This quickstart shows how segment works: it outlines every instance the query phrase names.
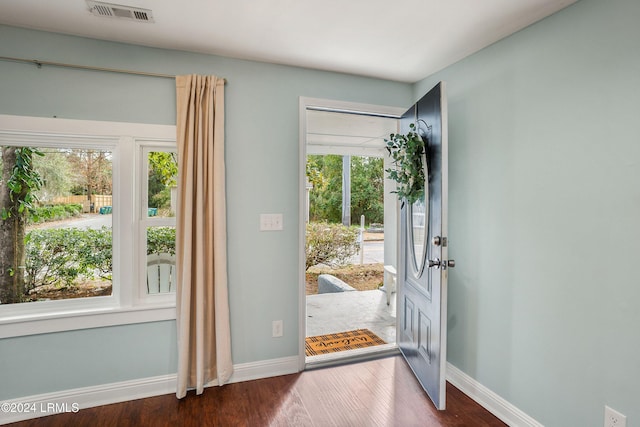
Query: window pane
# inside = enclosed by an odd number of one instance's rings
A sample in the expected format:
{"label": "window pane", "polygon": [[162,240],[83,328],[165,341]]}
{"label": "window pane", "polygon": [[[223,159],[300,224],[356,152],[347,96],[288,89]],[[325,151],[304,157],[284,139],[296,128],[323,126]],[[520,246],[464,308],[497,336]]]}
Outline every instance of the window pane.
{"label": "window pane", "polygon": [[175,292],[175,227],[147,227],[147,293],[152,294]]}
{"label": "window pane", "polygon": [[103,150],[3,146],[1,150],[0,167],[2,171],[0,190],[0,210],[2,214],[0,238],[0,302],[4,304],[35,301],[77,298],[111,295],[112,291],[112,179],[112,152]]}
{"label": "window pane", "polygon": [[147,157],[148,167],[148,204],[147,217],[174,217],[177,198],[177,175],[178,173],[176,153],[170,152],[161,152],[149,152]]}

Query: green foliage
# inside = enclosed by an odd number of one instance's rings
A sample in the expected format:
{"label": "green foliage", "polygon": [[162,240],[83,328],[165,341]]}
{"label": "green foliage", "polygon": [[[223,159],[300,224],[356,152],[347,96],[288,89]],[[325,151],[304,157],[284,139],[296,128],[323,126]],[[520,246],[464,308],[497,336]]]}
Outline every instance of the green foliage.
{"label": "green foliage", "polygon": [[360,220],[360,215],[365,215],[365,219],[367,224],[384,222],[384,175],[383,158],[365,157],[352,157],[351,174],[352,187],[351,200],[351,206],[352,220],[354,224],[359,224]]}
{"label": "green foliage", "polygon": [[310,219],[313,221],[341,222],[342,216],[342,156],[334,155],[310,155],[309,159],[322,176],[321,185],[315,185],[310,194]]}
{"label": "green foliage", "polygon": [[147,255],[156,254],[167,253],[171,255],[175,255],[175,245],[176,229],[173,227],[151,227],[147,229]]}
{"label": "green foliage", "polygon": [[42,152],[36,148],[26,147],[16,147],[15,152],[16,156],[11,175],[6,184],[10,192],[10,198],[14,205],[8,207],[3,205],[0,215],[3,220],[9,219],[12,215],[23,214],[32,210],[35,208],[35,204],[38,200],[36,193],[42,186],[43,182],[42,178],[34,166],[33,159],[33,155],[44,156]]}
{"label": "green foliage", "polygon": [[162,184],[168,187],[172,187],[177,185],[178,166],[176,153],[166,152],[150,152],[148,158],[149,160],[150,170],[158,175]]}
{"label": "green foliage", "polygon": [[80,215],[82,212],[82,205],[78,204],[65,204],[61,205],[57,205],[37,207],[31,210],[27,218],[28,223],[39,223],[59,220]]}
{"label": "green foliage", "polygon": [[397,134],[391,134],[389,140],[384,140],[387,144],[386,148],[390,155],[395,168],[387,169],[388,177],[397,182],[397,189],[395,192],[402,201],[406,200],[410,205],[415,202],[424,198],[425,194],[425,172],[423,162],[423,157],[425,154],[425,143],[420,135],[418,134],[414,124],[410,124],[410,130],[407,135]]}
{"label": "green foliage", "polygon": [[82,213],[83,207],[81,204],[76,203],[73,203],[69,204],[65,204],[61,205],[64,209],[65,211],[69,213],[70,216],[76,216]]}
{"label": "green foliage", "polygon": [[[72,286],[84,280],[93,280],[97,278],[111,280],[113,267],[112,238],[112,230],[106,227],[99,229],[85,229],[71,228],[49,229],[38,229],[30,231],[25,238],[26,260],[26,289],[30,290],[43,285]],[[164,253],[175,255],[175,227],[153,227],[148,229],[147,240],[147,254]]]}
{"label": "green foliage", "polygon": [[163,189],[149,197],[148,207],[163,209],[170,208],[171,202],[171,189],[168,187],[163,188]]}
{"label": "green foliage", "polygon": [[171,188],[177,185],[178,166],[177,164],[176,153],[164,152],[150,152],[148,155],[149,168],[148,181],[148,208],[169,209],[171,206]]}
{"label": "green foliage", "polygon": [[84,279],[89,280],[99,277],[110,280],[112,268],[112,233],[110,229],[103,227],[98,230],[70,228],[31,230],[25,237],[27,289],[45,285],[71,286],[78,280]]}
{"label": "green foliage", "polygon": [[313,222],[306,225],[306,242],[305,246],[306,256],[306,269],[318,264],[323,264],[331,266],[340,266],[348,264],[351,257],[356,254],[359,248],[357,228],[349,227],[339,224],[331,224],[324,222]]}
{"label": "green foliage", "polygon": [[[309,155],[307,162],[307,174],[309,181],[313,183],[313,188],[310,193],[310,219],[314,221],[341,222],[342,218],[342,156],[336,155]],[[359,222],[360,215],[364,215],[367,223],[376,222],[380,223],[384,222],[384,196],[383,189],[384,183],[382,158],[352,156],[351,161],[351,216],[353,220]]]}
{"label": "green foliage", "polygon": [[318,163],[318,159],[322,157],[311,155],[307,157],[306,168],[306,175],[308,179],[308,182],[312,184],[313,188],[317,188],[321,189],[325,187],[327,183],[326,180]]}
{"label": "green foliage", "polygon": [[99,229],[87,229],[83,230],[84,236],[84,244],[78,248],[78,254],[79,262],[92,270],[94,279],[96,276],[103,279],[112,280],[113,258],[112,254],[113,250],[112,233],[111,229],[103,226]]}

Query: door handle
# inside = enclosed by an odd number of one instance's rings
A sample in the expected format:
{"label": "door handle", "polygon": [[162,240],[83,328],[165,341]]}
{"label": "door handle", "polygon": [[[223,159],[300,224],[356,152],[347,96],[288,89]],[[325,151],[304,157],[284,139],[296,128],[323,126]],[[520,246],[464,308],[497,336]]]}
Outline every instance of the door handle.
{"label": "door handle", "polygon": [[442,260],[442,261],[438,258],[434,259],[436,260],[428,260],[428,264],[429,268],[433,267],[445,269],[448,267],[449,268],[454,268],[455,266],[455,260]]}

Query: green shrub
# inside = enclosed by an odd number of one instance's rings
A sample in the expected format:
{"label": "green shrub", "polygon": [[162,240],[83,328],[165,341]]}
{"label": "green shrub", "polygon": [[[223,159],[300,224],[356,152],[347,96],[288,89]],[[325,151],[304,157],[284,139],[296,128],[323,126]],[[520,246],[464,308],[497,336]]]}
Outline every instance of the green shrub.
{"label": "green shrub", "polygon": [[28,214],[28,223],[37,223],[53,221],[64,219],[74,216],[79,216],[82,212],[82,205],[78,204],[63,204],[59,205],[55,205],[36,207]]}
{"label": "green shrub", "polygon": [[93,273],[92,277],[98,276],[103,279],[111,280],[113,267],[112,246],[112,229],[103,226],[101,229],[85,229],[81,231],[84,233],[84,244],[78,248],[78,252],[79,258]]}
{"label": "green shrub", "polygon": [[331,224],[323,222],[313,222],[306,225],[306,242],[305,246],[306,254],[306,269],[318,264],[323,264],[331,266],[341,266],[347,264],[352,256],[356,254],[359,248],[358,237],[358,229],[354,227],[348,227],[341,224]]}
{"label": "green shrub", "polygon": [[149,198],[149,207],[164,208],[169,208],[171,201],[171,190],[168,186],[162,190],[156,194],[155,194]]}
{"label": "green shrub", "polygon": [[[93,280],[97,278],[112,280],[113,259],[112,240],[112,230],[106,227],[99,229],[85,229],[71,228],[49,229],[36,229],[27,233],[25,239],[26,263],[26,276],[25,280],[27,291],[44,285],[71,286],[85,280]],[[147,234],[147,254],[168,253],[175,256],[175,227],[149,227]],[[43,211],[47,213],[53,211],[48,208]]]}
{"label": "green shrub", "polygon": [[156,254],[167,253],[171,255],[175,255],[175,243],[176,231],[174,227],[151,227],[147,229],[147,255],[152,254]]}
{"label": "green shrub", "polygon": [[60,205],[56,205],[51,208],[54,220],[57,220],[64,219],[70,216],[63,206]]}
{"label": "green shrub", "polygon": [[70,216],[77,216],[81,214],[82,212],[83,206],[80,204],[63,204],[65,205],[61,205]]}
{"label": "green shrub", "polygon": [[42,206],[44,207],[39,207],[34,209],[33,212],[30,213],[29,217],[35,219],[37,223],[38,222],[43,222],[52,221],[52,212],[51,207],[47,206]]}
{"label": "green shrub", "polygon": [[112,268],[112,233],[110,229],[104,227],[98,230],[70,228],[33,230],[27,233],[25,240],[26,262],[26,279],[27,289],[45,285],[70,286],[80,279],[90,280],[98,277],[110,280]]}

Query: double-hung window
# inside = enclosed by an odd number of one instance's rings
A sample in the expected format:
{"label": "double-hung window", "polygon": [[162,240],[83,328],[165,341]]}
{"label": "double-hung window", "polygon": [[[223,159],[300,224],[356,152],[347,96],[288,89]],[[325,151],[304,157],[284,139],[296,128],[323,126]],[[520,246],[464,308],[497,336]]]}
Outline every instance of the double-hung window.
{"label": "double-hung window", "polygon": [[4,337],[175,318],[175,230],[177,169],[174,126],[134,124],[25,117],[0,116],[0,338]]}
{"label": "double-hung window", "polygon": [[139,156],[139,180],[138,215],[139,221],[138,234],[138,253],[140,270],[138,297],[141,301],[152,302],[175,301],[175,248],[177,189],[177,154],[174,142],[140,141],[138,150]]}

